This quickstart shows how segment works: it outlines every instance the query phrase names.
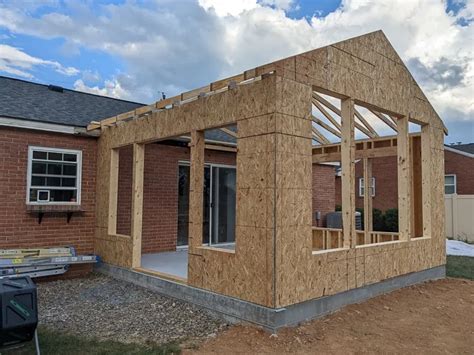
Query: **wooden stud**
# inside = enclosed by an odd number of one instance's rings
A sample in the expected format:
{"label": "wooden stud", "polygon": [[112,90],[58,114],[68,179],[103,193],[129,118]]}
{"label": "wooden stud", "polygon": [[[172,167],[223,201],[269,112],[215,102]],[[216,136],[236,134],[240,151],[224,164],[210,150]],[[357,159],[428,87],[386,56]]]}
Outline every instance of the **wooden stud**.
{"label": "wooden stud", "polygon": [[205,144],[204,131],[191,131],[191,138],[190,161],[190,180],[189,203],[189,217],[188,240],[189,249],[188,250],[190,254],[199,254],[198,248],[202,246],[203,234],[203,197],[204,175],[205,151]]}
{"label": "wooden stud", "polygon": [[342,190],[342,207],[343,229],[343,244],[345,248],[353,248],[356,244],[355,217],[355,152],[354,129],[354,102],[350,99],[344,99],[341,102],[342,129],[341,154],[342,180],[341,178]]}
{"label": "wooden stud", "polygon": [[363,167],[364,189],[364,244],[370,244],[370,234],[373,229],[373,210],[372,212],[373,199],[370,186],[371,186],[372,174],[372,160],[368,158],[363,158]]}
{"label": "wooden stud", "polygon": [[409,145],[408,122],[408,117],[398,119],[397,155],[398,159],[397,168],[398,166],[398,200],[399,222],[399,230],[400,240],[406,241],[410,239],[411,229],[410,231],[411,208],[410,204],[411,200],[410,166]]}
{"label": "wooden stud", "polygon": [[118,187],[119,167],[119,149],[110,149],[110,163],[109,186],[109,197],[108,220],[108,234],[116,234],[117,216]]}
{"label": "wooden stud", "polygon": [[432,157],[431,142],[430,129],[429,125],[422,125],[421,130],[421,157],[422,185],[422,197],[423,231],[423,236],[432,236],[432,220],[431,216],[432,210],[431,196],[433,188],[431,175],[432,167]]}
{"label": "wooden stud", "polygon": [[141,255],[142,233],[143,198],[143,186],[144,168],[145,146],[144,144],[133,143],[133,171],[132,184],[133,188],[132,205],[131,227],[132,247],[132,267],[141,267]]}

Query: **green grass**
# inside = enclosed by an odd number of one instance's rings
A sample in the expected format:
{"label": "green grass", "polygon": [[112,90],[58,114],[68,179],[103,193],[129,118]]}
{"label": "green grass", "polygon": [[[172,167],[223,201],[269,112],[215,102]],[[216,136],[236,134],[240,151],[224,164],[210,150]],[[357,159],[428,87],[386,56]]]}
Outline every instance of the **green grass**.
{"label": "green grass", "polygon": [[[41,327],[39,329],[39,339],[41,354],[46,355],[52,354],[57,355],[83,355],[81,354],[96,355],[128,354],[135,355],[158,355],[177,354],[181,353],[179,345],[172,343],[161,345],[152,344],[148,345],[126,344],[114,341],[103,341],[95,339],[86,339],[74,336],[51,331]],[[35,350],[34,343],[32,342],[22,347],[5,351],[2,350],[1,354],[15,354],[26,355],[35,354]]]}
{"label": "green grass", "polygon": [[474,257],[460,256],[447,256],[447,260],[446,271],[448,277],[463,278],[471,280],[474,280]]}

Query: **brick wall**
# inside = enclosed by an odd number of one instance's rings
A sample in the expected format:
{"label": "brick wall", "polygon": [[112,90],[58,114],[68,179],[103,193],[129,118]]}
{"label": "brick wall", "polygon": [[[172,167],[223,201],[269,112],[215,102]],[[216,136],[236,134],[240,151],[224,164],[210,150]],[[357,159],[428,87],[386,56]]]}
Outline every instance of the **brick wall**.
{"label": "brick wall", "polygon": [[[376,194],[373,200],[373,206],[383,211],[390,208],[398,208],[398,202],[397,163],[397,159],[394,155],[393,157],[378,158],[374,158],[372,163],[373,171],[373,175],[376,179]],[[456,175],[457,189],[457,194],[474,194],[474,159],[466,156],[445,150],[445,175],[452,174]],[[359,196],[359,178],[363,177],[363,166],[362,161],[356,162],[356,207],[363,208],[363,198]],[[341,204],[341,180],[339,176],[336,179],[336,204]]]}
{"label": "brick wall", "polygon": [[[312,190],[313,188],[312,196],[313,214],[312,218],[313,222],[313,226],[317,226],[321,227],[326,226],[326,217],[327,213],[335,211],[336,200],[335,192],[336,194],[335,179],[335,167],[326,165],[313,164],[312,175]],[[321,212],[321,218],[318,222],[315,217],[315,212]]]}
{"label": "brick wall", "polygon": [[457,190],[457,194],[461,195],[466,194],[474,194],[474,158],[469,157],[459,154],[445,150],[445,174],[452,174],[456,175]]}
{"label": "brick wall", "polygon": [[[178,161],[190,161],[190,148],[159,144],[148,144],[145,149],[144,191],[143,206],[142,237],[142,253],[149,253],[176,250],[178,218]],[[130,147],[121,148],[119,167],[119,187],[117,219],[118,233],[130,235],[131,200],[131,189],[132,151]],[[206,150],[206,163],[210,163],[230,165],[235,165],[235,153]]]}
{"label": "brick wall", "polygon": [[[95,222],[95,193],[96,171],[96,140],[92,138],[20,129],[0,127],[0,195],[2,199],[0,206],[0,249],[13,248],[72,246],[76,248],[78,253],[92,253]],[[45,214],[40,225],[36,214],[28,212],[26,202],[28,151],[29,145],[58,148],[81,150],[83,155],[82,168],[82,182],[81,205],[83,212],[74,214],[68,224],[65,213]],[[70,277],[81,275],[91,270],[91,265],[74,266],[66,275]]]}

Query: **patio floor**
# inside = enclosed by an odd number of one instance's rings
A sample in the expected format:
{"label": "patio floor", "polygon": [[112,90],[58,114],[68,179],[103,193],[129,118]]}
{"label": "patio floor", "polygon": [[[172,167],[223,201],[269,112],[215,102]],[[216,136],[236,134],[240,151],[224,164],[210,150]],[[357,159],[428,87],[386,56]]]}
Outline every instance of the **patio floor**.
{"label": "patio floor", "polygon": [[[181,249],[175,251],[143,254],[141,260],[141,268],[168,274],[182,278],[187,279],[188,257],[188,249]],[[213,245],[213,247],[228,249],[234,249],[236,244],[228,244],[226,245]]]}

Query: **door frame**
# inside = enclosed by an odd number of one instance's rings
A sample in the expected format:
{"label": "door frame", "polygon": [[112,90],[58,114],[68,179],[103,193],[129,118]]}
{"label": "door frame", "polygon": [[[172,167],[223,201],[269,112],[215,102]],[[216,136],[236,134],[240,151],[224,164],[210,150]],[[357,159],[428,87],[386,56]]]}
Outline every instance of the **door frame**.
{"label": "door frame", "polygon": [[[215,163],[205,163],[204,166],[210,167],[210,194],[209,199],[210,197],[209,212],[209,243],[203,243],[204,246],[211,246],[216,245],[223,246],[227,246],[235,244],[235,242],[217,243],[212,244],[212,237],[211,239],[213,226],[212,214],[213,186],[213,167],[221,168],[228,168],[236,170],[236,165],[232,165]],[[179,170],[179,166],[190,166],[190,161],[184,160],[178,160],[178,172]],[[176,250],[188,249],[189,244],[186,245],[176,246]],[[178,178],[179,180],[179,173]]]}

